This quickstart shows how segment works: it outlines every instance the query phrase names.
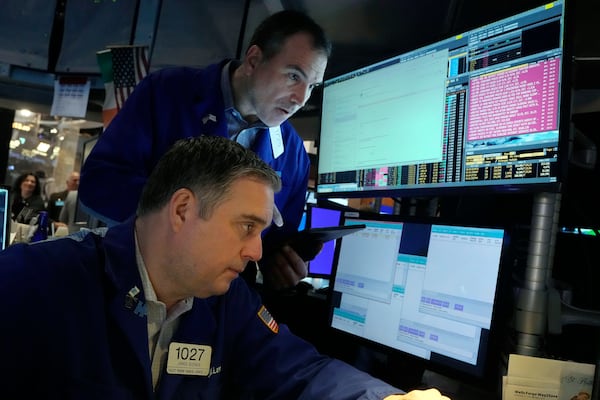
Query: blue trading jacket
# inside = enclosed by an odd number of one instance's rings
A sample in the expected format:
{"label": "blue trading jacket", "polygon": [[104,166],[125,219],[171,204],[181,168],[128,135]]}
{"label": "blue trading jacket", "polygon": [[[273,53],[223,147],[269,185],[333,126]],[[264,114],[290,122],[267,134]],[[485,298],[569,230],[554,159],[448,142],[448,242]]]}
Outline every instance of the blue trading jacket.
{"label": "blue trading jacket", "polygon": [[193,309],[184,314],[172,341],[212,346],[211,376],[189,376],[169,374],[165,370],[154,394],[152,388],[143,290],[137,297],[138,303],[133,307],[126,300],[131,287],[142,287],[135,260],[133,220],[107,230],[105,237],[90,232],[78,242],[70,237],[33,244],[16,244],[0,253],[0,319],[3,325],[0,333],[0,398],[87,399],[164,399],[239,399],[239,393],[252,392],[257,399],[379,399],[398,390],[341,362],[319,355],[312,346],[290,333],[286,326],[280,325],[276,334],[257,316],[262,304],[256,293],[247,287],[243,279],[234,280],[227,294],[206,299],[194,299]]}
{"label": "blue trading jacket", "polygon": [[[174,142],[181,138],[203,135],[215,135],[227,137],[227,129],[223,96],[220,86],[221,72],[226,60],[203,69],[180,67],[163,69],[149,75],[139,83],[122,108],[102,134],[82,168],[79,195],[82,203],[91,214],[106,221],[106,217],[113,221],[121,222],[134,214],[144,183],[159,159]],[[275,201],[284,218],[286,229],[297,230],[304,207],[310,164],[302,140],[288,121],[280,125],[285,152],[274,159],[268,129],[263,129],[258,135],[252,149],[282,177],[283,188],[275,197]]]}

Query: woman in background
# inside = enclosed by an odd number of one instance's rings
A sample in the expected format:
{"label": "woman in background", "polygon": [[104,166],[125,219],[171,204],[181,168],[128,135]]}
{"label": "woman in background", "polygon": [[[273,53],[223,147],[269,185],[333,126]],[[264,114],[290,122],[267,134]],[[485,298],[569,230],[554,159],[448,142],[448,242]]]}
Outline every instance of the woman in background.
{"label": "woman in background", "polygon": [[33,173],[28,172],[21,175],[17,178],[13,187],[13,199],[11,207],[12,219],[17,222],[28,224],[33,216],[35,216],[38,212],[47,209],[41,195],[40,183],[38,177]]}

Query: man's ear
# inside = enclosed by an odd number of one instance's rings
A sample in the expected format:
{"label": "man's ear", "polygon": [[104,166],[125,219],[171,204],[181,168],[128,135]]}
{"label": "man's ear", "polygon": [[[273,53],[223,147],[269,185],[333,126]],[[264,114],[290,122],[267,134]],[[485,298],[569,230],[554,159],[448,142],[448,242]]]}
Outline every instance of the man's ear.
{"label": "man's ear", "polygon": [[253,71],[262,61],[263,57],[263,53],[260,47],[256,45],[251,45],[248,49],[246,53],[246,65],[250,68],[249,72]]}
{"label": "man's ear", "polygon": [[193,192],[186,188],[180,188],[171,197],[168,208],[169,215],[169,219],[172,229],[176,232],[180,230],[188,219],[192,217],[192,213],[197,211],[196,198]]}

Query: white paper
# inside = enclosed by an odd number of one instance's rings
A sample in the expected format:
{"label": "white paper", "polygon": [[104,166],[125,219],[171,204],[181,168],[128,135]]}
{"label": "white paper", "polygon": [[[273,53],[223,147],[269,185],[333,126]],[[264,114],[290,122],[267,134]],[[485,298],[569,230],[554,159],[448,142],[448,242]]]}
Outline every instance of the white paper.
{"label": "white paper", "polygon": [[550,380],[555,382],[559,382],[561,374],[563,363],[562,361],[537,357],[523,356],[525,355],[510,354],[507,375],[508,377],[515,376],[533,378],[543,380]]}
{"label": "white paper", "polygon": [[542,386],[525,386],[506,384],[504,391],[504,400],[521,400],[525,399],[530,400],[559,400],[559,388],[546,387]]}
{"label": "white paper", "polygon": [[89,95],[91,84],[89,79],[84,82],[86,83],[74,83],[62,82],[58,79],[54,81],[54,90],[53,101],[51,111],[51,116],[58,116],[84,118],[86,115]]}
{"label": "white paper", "polygon": [[570,400],[574,398],[578,400],[590,400],[592,392],[595,366],[590,364],[572,363],[567,363],[563,368],[563,372],[561,376],[561,384],[560,399]]}
{"label": "white paper", "polygon": [[593,385],[595,366],[592,364],[588,364],[511,354],[509,360],[507,376],[503,377],[503,400],[532,400],[536,399],[555,400],[589,400]]}

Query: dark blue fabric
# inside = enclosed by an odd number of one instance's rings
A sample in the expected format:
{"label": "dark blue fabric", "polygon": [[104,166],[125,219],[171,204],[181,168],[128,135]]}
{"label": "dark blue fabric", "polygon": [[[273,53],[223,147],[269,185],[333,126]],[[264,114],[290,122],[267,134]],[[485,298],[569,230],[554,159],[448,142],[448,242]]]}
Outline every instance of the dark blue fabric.
{"label": "dark blue fabric", "polygon": [[278,334],[273,333],[257,316],[261,303],[257,294],[240,279],[234,280],[227,294],[206,299],[194,299],[193,309],[184,315],[172,341],[212,346],[211,370],[215,373],[208,377],[191,377],[164,373],[156,393],[152,392],[150,362],[148,352],[147,321],[143,312],[144,292],[137,295],[138,303],[128,308],[127,294],[132,287],[143,288],[135,263],[133,219],[107,230],[104,237],[94,233],[33,244],[17,244],[0,253],[0,316],[3,326],[0,330],[0,398],[87,399],[234,399],[234,393],[252,393],[256,399],[379,399],[398,390],[341,362],[319,355],[311,345],[291,334],[286,326],[280,324]]}
{"label": "dark blue fabric", "polygon": [[[224,111],[224,102],[220,84],[220,73],[226,60],[221,63],[212,65],[204,69],[196,69],[184,67],[169,68],[152,73],[139,83],[123,107],[102,134],[82,167],[79,191],[80,199],[88,212],[92,215],[111,224],[123,221],[134,214],[144,183],[159,159],[174,142],[180,138],[207,135],[227,136],[227,123]],[[279,172],[282,179],[283,188],[275,197],[275,201],[283,216],[286,230],[296,230],[302,217],[310,167],[310,162],[301,138],[288,121],[280,125],[285,152],[274,160],[268,129],[264,129],[259,132],[252,149],[275,170]]]}

